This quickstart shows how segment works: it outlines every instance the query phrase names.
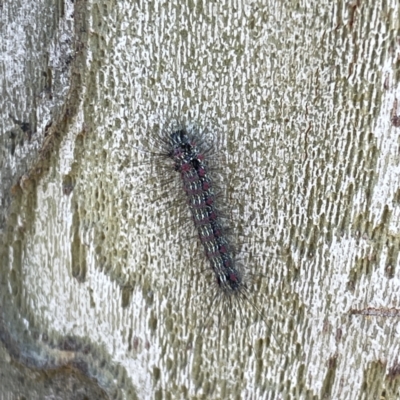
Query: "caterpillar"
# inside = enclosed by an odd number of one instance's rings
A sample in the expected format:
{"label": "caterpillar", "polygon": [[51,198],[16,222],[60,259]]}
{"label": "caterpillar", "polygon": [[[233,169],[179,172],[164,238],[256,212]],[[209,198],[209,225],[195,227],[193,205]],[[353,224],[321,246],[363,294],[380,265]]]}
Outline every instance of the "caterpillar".
{"label": "caterpillar", "polygon": [[[223,152],[219,149],[214,136],[212,144],[204,133],[200,133],[195,129],[186,127],[181,124],[176,124],[168,129],[160,129],[159,133],[148,136],[146,148],[139,151],[147,156],[145,165],[157,166],[153,169],[154,174],[163,185],[170,185],[172,181],[176,181],[173,176],[175,172],[180,179],[179,188],[173,190],[169,188],[167,197],[163,191],[162,200],[170,201],[178,192],[178,202],[173,203],[174,206],[183,207],[190,211],[191,221],[184,221],[185,225],[190,222],[191,226],[195,229],[198,243],[202,245],[202,250],[207,268],[197,272],[199,275],[208,270],[214,278],[209,291],[212,295],[211,303],[206,316],[202,328],[204,328],[209,317],[216,308],[222,307],[222,317],[241,322],[246,314],[245,303],[251,306],[265,322],[266,318],[254,300],[254,294],[253,285],[258,275],[251,273],[239,257],[225,212],[226,206],[219,196],[220,189],[217,185],[223,183],[218,175],[224,173],[218,169],[224,166],[223,162],[215,162],[214,156],[221,157]],[[160,158],[164,161],[164,165],[154,162],[153,158]],[[182,227],[183,223],[177,223],[178,230]]]}
{"label": "caterpillar", "polygon": [[221,221],[221,216],[215,201],[215,194],[213,188],[213,183],[205,160],[205,156],[198,148],[195,141],[190,137],[185,129],[180,129],[170,134],[170,150],[167,156],[173,160],[175,171],[180,173],[183,188],[187,197],[187,201],[199,239],[204,249],[204,253],[215,276],[217,285],[225,296],[244,296],[246,291],[243,270],[235,263],[234,250],[232,246]]}

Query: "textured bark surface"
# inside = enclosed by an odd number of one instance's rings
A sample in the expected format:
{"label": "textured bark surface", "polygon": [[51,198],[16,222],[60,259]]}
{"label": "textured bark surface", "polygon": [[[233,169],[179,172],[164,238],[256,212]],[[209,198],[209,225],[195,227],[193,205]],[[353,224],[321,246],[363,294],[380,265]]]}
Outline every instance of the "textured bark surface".
{"label": "textured bark surface", "polygon": [[[400,171],[399,166],[400,100],[400,13],[398,1],[375,2],[197,1],[5,1],[0,1],[1,75],[0,109],[1,247],[0,387],[3,395],[37,398],[170,398],[395,399],[400,396],[399,331],[399,303]],[[241,308],[240,324],[228,324],[216,310],[215,321],[200,329],[212,303],[213,287],[199,242],[186,227],[185,203],[167,201],[180,187],[175,184],[159,188],[160,174],[173,174],[147,164],[144,149],[151,147],[161,128],[174,118],[213,134],[219,144],[221,189],[244,262],[256,277],[252,297],[265,319],[248,302]]]}

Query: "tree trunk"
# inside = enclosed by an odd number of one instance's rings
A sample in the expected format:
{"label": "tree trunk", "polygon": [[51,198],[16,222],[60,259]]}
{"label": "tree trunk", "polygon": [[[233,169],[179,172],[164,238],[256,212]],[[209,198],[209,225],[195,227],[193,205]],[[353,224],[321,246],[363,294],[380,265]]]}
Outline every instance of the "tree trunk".
{"label": "tree trunk", "polygon": [[[399,170],[400,98],[399,2],[301,2],[99,1],[25,1],[5,0],[0,2],[1,62],[2,87],[0,97],[1,253],[1,375],[0,390],[4,395],[34,398],[112,398],[375,399],[400,397],[400,365],[398,361],[399,300],[400,174]],[[237,251],[237,261],[249,275],[248,290],[239,303],[218,295],[218,288],[192,223],[178,174],[155,154],[165,149],[162,140],[178,120],[199,142],[211,140],[211,151],[206,151],[219,206]]]}

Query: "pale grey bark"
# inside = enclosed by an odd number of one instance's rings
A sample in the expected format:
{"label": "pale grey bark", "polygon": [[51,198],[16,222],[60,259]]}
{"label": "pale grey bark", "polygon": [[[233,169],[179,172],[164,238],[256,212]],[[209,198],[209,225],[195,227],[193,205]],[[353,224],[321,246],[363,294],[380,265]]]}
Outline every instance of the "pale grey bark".
{"label": "pale grey bark", "polygon": [[[16,2],[9,0],[1,3],[1,58],[2,88],[0,99],[2,208],[1,221],[1,328],[3,368],[10,377],[7,393],[29,390],[40,398],[53,395],[69,399],[86,375],[94,380],[85,395],[104,389],[112,398],[241,398],[246,399],[399,398],[399,318],[381,316],[388,308],[400,309],[398,244],[400,228],[399,111],[399,3],[394,0],[385,2],[185,1],[134,1]],[[200,272],[207,265],[198,242],[182,226],[184,205],[169,207],[161,196],[180,187],[159,188],[161,170],[142,162],[160,129],[175,119],[212,133],[220,145],[221,189],[246,268],[257,276],[251,299],[265,316],[264,321],[249,303],[242,305],[242,329],[225,321],[200,330],[212,302],[211,277]],[[14,360],[33,373],[68,365],[83,375],[62,394],[42,393],[33,378],[23,389],[16,384]],[[365,314],[368,307],[376,308],[378,316],[351,315],[353,309]]]}

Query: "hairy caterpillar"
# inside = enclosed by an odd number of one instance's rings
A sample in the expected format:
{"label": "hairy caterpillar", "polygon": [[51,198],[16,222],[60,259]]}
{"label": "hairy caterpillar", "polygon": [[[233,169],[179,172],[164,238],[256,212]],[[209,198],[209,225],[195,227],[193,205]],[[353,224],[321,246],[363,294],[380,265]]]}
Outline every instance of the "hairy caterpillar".
{"label": "hairy caterpillar", "polygon": [[222,224],[220,213],[216,204],[212,180],[206,163],[205,156],[198,148],[195,141],[190,138],[185,128],[172,132],[169,138],[170,142],[170,150],[167,156],[173,160],[175,171],[180,173],[183,188],[187,197],[187,201],[198,236],[203,246],[205,256],[216,279],[217,284],[223,295],[228,296],[245,296],[246,289],[244,272],[235,261],[233,247]]}
{"label": "hairy caterpillar", "polygon": [[[190,210],[191,218],[190,224],[196,231],[197,240],[202,246],[207,267],[198,273],[209,271],[213,277],[213,286],[209,288],[212,295],[211,305],[206,320],[217,307],[222,307],[223,317],[227,317],[234,321],[242,320],[246,312],[245,303],[249,304],[262,319],[266,319],[254,300],[253,285],[256,275],[250,272],[243,262],[239,258],[227,218],[223,211],[226,207],[218,194],[221,180],[216,177],[220,171],[215,171],[215,167],[220,167],[221,163],[215,162],[214,156],[221,157],[221,151],[208,141],[205,134],[179,124],[174,126],[148,138],[147,149],[139,149],[146,157],[146,165],[154,165],[154,159],[161,159],[163,163],[157,163],[155,174],[161,180],[163,185],[169,185],[179,176],[179,189],[169,190],[168,194],[180,191],[178,206]],[[182,224],[177,224],[179,230]]]}

